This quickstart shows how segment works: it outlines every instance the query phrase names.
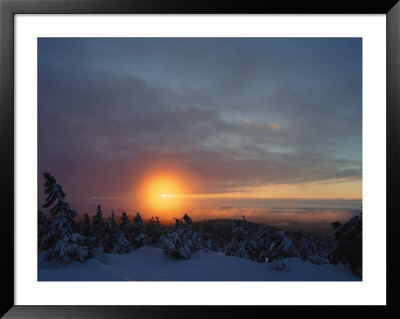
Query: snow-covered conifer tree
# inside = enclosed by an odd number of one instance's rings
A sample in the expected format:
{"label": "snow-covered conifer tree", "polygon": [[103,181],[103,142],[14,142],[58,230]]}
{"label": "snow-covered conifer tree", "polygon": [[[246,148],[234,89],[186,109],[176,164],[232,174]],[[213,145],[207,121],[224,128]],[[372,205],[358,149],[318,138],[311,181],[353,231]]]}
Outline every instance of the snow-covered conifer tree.
{"label": "snow-covered conifer tree", "polygon": [[185,213],[183,224],[182,220],[176,219],[176,225],[170,228],[168,233],[162,237],[162,241],[165,253],[169,256],[173,258],[182,259],[189,259],[193,252],[202,248],[202,245],[197,233],[192,231],[192,225],[191,218]]}
{"label": "snow-covered conifer tree", "polygon": [[80,233],[82,233],[83,222],[82,219],[79,219],[78,223],[74,223],[73,232]]}
{"label": "snow-covered conifer tree", "polygon": [[144,225],[143,220],[139,212],[138,212],[134,218],[133,221],[134,221],[131,230],[131,243],[133,247],[133,249],[136,249],[143,246],[146,241],[146,237],[144,233]]}
{"label": "snow-covered conifer tree", "polygon": [[48,221],[45,215],[42,211],[39,210],[38,215],[38,249],[41,250],[49,248],[45,246],[45,237],[48,231]]}
{"label": "snow-covered conifer tree", "polygon": [[91,236],[91,229],[90,220],[88,214],[85,213],[84,218],[84,219],[81,231],[82,235],[83,235],[87,237]]}
{"label": "snow-covered conifer tree", "polygon": [[235,256],[243,258],[249,258],[248,251],[247,253],[246,247],[248,244],[249,234],[251,234],[247,228],[248,224],[245,220],[232,220],[231,227],[231,238],[228,243],[226,247],[226,255]]}
{"label": "snow-covered conifer tree", "polygon": [[143,225],[143,220],[139,212],[138,211],[136,217],[135,215],[133,222],[134,220],[134,225],[137,227],[142,227]]}
{"label": "snow-covered conifer tree", "polygon": [[335,231],[335,238],[336,246],[331,253],[329,257],[332,263],[336,265],[340,262],[344,264],[349,266],[355,276],[362,277],[362,214],[359,216],[355,216],[345,223],[343,225],[338,222],[332,223],[332,225]]}
{"label": "snow-covered conifer tree", "polygon": [[102,237],[103,242],[104,252],[107,253],[126,253],[131,250],[130,243],[126,239],[122,233],[122,232],[115,222],[114,211],[112,211],[110,221],[105,225],[104,230],[103,239]]}
{"label": "snow-covered conifer tree", "polygon": [[50,208],[50,214],[52,218],[49,222],[48,229],[44,239],[44,245],[48,248],[45,258],[48,260],[55,258],[65,262],[69,262],[73,260],[85,261],[89,255],[88,248],[84,245],[85,237],[73,231],[75,221],[72,219],[76,216],[76,212],[70,208],[68,203],[64,200],[65,196],[61,185],[57,184],[55,178],[45,171],[43,174],[45,181],[45,194],[47,194],[46,201],[43,207],[46,208]]}
{"label": "snow-covered conifer tree", "polygon": [[100,246],[102,245],[105,228],[105,223],[103,219],[102,214],[101,205],[98,205],[96,215],[93,216],[92,224],[93,242],[94,246]]}
{"label": "snow-covered conifer tree", "polygon": [[127,212],[123,212],[123,213],[120,224],[120,228],[122,232],[126,235],[131,231],[131,228],[132,226],[126,213]]}
{"label": "snow-covered conifer tree", "polygon": [[146,245],[149,245],[159,247],[161,242],[160,241],[161,237],[165,234],[165,228],[160,222],[159,218],[156,215],[155,219],[154,217],[150,218],[146,224],[145,222],[145,227],[144,231],[146,236]]}

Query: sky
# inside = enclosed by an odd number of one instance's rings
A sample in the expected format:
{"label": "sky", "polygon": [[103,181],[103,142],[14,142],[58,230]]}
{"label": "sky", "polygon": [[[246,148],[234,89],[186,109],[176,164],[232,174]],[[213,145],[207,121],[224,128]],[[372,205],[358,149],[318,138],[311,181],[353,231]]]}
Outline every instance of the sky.
{"label": "sky", "polygon": [[39,205],[44,202],[42,172],[49,171],[63,187],[68,202],[77,210],[94,214],[98,203],[110,208],[125,210],[167,208],[176,209],[185,198],[339,198],[361,199],[362,187],[362,40],[357,38],[98,38],[39,38],[38,43],[38,171]]}

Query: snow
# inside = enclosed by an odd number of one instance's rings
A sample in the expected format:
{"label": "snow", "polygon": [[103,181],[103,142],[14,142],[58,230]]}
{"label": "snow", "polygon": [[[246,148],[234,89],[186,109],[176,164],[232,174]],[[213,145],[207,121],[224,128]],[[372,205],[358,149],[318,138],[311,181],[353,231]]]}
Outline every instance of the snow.
{"label": "snow", "polygon": [[165,255],[161,249],[148,246],[144,246],[132,252],[124,254],[100,254],[84,263],[74,261],[69,264],[54,262],[42,261],[42,254],[39,255],[38,281],[45,281],[360,281],[360,279],[352,275],[351,271],[342,265],[335,266],[331,264],[315,265],[307,261],[302,261],[297,257],[281,259],[279,267],[271,263],[258,263],[247,259],[224,255],[223,253],[199,251],[193,254],[190,259],[182,260],[172,259]]}

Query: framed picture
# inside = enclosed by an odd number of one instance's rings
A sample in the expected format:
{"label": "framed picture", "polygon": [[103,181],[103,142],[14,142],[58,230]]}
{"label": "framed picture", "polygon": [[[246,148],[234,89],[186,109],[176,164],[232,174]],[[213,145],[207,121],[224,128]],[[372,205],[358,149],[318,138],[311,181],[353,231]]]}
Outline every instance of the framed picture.
{"label": "framed picture", "polygon": [[395,301],[395,288],[397,281],[395,244],[398,240],[395,198],[398,156],[397,146],[399,109],[399,23],[400,7],[397,1],[350,1],[344,6],[328,0],[317,4],[311,1],[216,4],[174,1],[27,1],[1,1],[1,170],[3,214],[2,315],[9,317],[201,317],[260,311],[275,315],[310,316],[310,312],[346,316],[369,312],[388,318],[400,313]]}

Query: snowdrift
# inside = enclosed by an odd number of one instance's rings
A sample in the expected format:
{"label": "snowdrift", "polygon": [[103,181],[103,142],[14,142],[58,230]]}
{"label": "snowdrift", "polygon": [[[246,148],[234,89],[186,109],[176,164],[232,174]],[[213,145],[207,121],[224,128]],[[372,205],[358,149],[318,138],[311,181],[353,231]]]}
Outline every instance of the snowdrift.
{"label": "snowdrift", "polygon": [[260,263],[247,259],[224,255],[223,253],[198,251],[193,255],[191,259],[183,260],[172,259],[165,255],[161,249],[148,246],[144,246],[131,253],[123,254],[100,254],[84,263],[74,262],[67,264],[60,262],[52,262],[42,261],[39,255],[38,276],[38,281],[361,281],[342,265],[335,266],[331,264],[315,265],[307,261],[302,261],[297,257],[286,258],[281,260],[283,264],[278,267],[272,263]]}

